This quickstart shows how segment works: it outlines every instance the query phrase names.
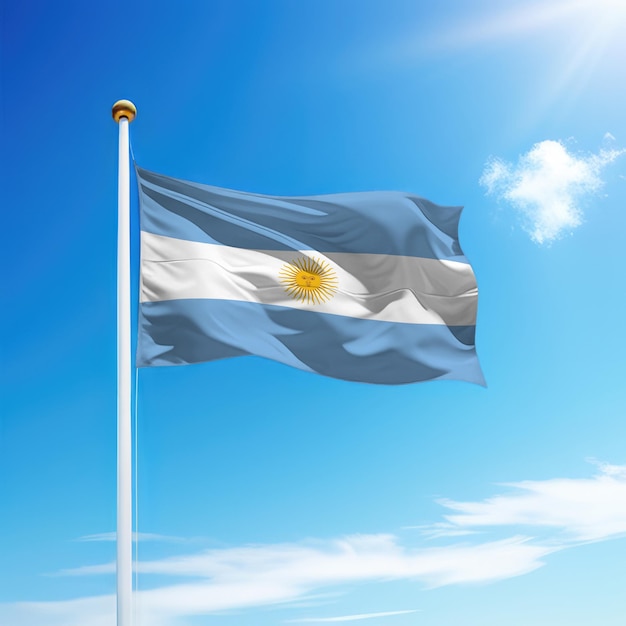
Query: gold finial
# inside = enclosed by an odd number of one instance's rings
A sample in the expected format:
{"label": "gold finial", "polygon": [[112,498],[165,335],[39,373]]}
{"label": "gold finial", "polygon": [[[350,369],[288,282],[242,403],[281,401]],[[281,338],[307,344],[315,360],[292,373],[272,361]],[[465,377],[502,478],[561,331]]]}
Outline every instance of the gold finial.
{"label": "gold finial", "polygon": [[135,106],[130,100],[122,100],[116,101],[112,108],[112,116],[115,121],[119,123],[120,119],[126,117],[130,123],[136,116],[137,111]]}

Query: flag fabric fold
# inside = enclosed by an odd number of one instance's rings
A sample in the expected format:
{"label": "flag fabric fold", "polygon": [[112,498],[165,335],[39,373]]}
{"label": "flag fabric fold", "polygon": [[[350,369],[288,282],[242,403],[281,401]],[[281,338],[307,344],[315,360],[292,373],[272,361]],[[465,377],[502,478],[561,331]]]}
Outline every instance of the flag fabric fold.
{"label": "flag fabric fold", "polygon": [[477,302],[477,288],[474,274],[458,243],[458,224],[462,207],[441,207],[415,195],[398,192],[367,192],[295,197],[268,196],[224,189],[176,179],[137,168],[140,202],[141,242],[141,276],[137,366],[189,364],[236,356],[258,355],[302,369],[341,379],[382,384],[397,384],[436,379],[455,379],[484,384],[474,345]]}

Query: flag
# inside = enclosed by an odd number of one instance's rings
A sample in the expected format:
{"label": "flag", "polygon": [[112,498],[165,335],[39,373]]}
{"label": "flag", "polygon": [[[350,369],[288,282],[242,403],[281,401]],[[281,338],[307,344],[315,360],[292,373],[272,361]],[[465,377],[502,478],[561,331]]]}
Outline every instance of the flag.
{"label": "flag", "polygon": [[260,195],[184,181],[137,168],[140,202],[141,245],[140,298],[137,366],[155,366],[188,364],[244,355],[258,355],[305,370],[340,379],[383,384],[397,384],[436,379],[455,379],[484,384],[475,349],[477,290],[474,274],[458,243],[458,223],[462,207],[444,207],[405,192],[366,192],[290,197]]}

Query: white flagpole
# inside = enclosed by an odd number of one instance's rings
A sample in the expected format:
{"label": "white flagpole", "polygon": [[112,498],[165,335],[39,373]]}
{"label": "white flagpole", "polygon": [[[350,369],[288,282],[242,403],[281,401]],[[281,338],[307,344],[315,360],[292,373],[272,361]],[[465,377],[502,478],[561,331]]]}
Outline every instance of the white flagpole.
{"label": "white flagpole", "polygon": [[117,318],[118,387],[117,456],[117,626],[132,626],[132,485],[131,412],[131,309],[130,286],[130,189],[129,122],[133,120],[137,110],[131,101],[121,100],[113,105],[112,114],[119,127],[118,196]]}

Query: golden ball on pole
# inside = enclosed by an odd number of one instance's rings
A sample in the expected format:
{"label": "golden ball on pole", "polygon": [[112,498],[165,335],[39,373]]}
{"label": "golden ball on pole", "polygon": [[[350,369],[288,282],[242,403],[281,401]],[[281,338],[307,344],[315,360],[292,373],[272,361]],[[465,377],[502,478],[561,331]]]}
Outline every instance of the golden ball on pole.
{"label": "golden ball on pole", "polygon": [[123,99],[116,102],[115,103],[112,108],[112,116],[115,122],[119,123],[120,119],[127,118],[130,123],[136,116],[137,111],[135,106],[132,102],[128,100]]}

